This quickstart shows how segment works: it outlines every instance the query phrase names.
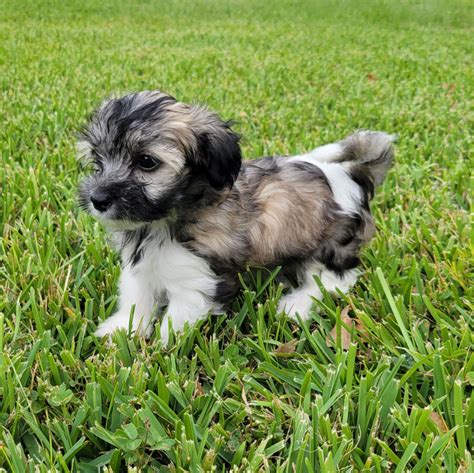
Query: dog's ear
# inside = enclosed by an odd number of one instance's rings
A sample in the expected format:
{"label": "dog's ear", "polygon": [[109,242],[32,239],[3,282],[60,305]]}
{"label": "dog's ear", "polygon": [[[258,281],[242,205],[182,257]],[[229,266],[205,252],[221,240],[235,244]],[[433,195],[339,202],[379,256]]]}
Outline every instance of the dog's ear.
{"label": "dog's ear", "polygon": [[194,152],[192,158],[192,166],[197,173],[205,176],[212,187],[219,190],[228,187],[232,187],[240,171],[242,159],[240,146],[239,144],[240,136],[231,129],[231,123],[222,121],[214,116],[215,121],[212,125],[202,128],[195,133],[197,148]]}

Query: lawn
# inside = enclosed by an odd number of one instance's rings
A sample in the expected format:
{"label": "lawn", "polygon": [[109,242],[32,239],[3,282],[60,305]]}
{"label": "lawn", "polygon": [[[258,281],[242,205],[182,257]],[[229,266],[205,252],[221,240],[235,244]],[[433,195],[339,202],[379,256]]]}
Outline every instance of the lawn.
{"label": "lawn", "polygon": [[[471,2],[366,2],[168,1],[122,2],[117,0],[57,1],[0,1],[0,148],[2,155],[0,338],[0,468],[12,472],[181,471],[285,472],[390,471],[471,472],[474,443],[473,266],[470,209],[473,137],[473,11]],[[339,299],[326,294],[309,325],[301,327],[277,315],[276,306],[282,290],[265,270],[254,273],[227,315],[210,318],[189,329],[164,350],[156,334],[148,341],[119,332],[109,344],[92,335],[99,321],[114,312],[119,263],[101,226],[77,208],[76,186],[83,173],[75,159],[76,134],[95,106],[112,93],[160,88],[185,101],[204,102],[227,118],[236,118],[245,157],[267,154],[295,154],[341,138],[360,127],[397,133],[396,162],[372,204],[379,232],[362,254],[363,274],[353,291]]]}

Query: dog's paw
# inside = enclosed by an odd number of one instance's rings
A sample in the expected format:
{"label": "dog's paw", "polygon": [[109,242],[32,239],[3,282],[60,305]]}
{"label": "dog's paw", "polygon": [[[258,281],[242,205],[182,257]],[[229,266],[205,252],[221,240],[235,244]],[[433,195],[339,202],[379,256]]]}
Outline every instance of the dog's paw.
{"label": "dog's paw", "polygon": [[160,334],[161,340],[164,347],[167,347],[169,342],[169,331],[168,320],[165,316],[161,321]]}
{"label": "dog's paw", "polygon": [[333,294],[337,295],[339,290],[343,293],[347,293],[356,282],[359,275],[359,271],[355,269],[345,272],[343,277],[338,276],[337,274],[332,271],[327,270],[323,270],[321,276],[321,282],[327,291]]}
{"label": "dog's paw", "polygon": [[288,317],[296,321],[298,321],[297,313],[303,321],[304,321],[309,319],[312,306],[313,302],[311,298],[308,294],[295,291],[284,296],[280,301],[278,307],[278,313],[286,313]]}
{"label": "dog's paw", "polygon": [[[123,312],[119,312],[100,323],[100,324],[94,334],[98,337],[103,337],[112,335],[116,331],[122,329],[128,331],[130,323],[130,314]],[[144,319],[136,319],[134,318],[132,322],[132,333],[143,336],[146,338],[150,337],[153,331],[153,323],[148,323],[146,327],[141,323]]]}
{"label": "dog's paw", "polygon": [[101,322],[94,334],[98,337],[103,337],[111,335],[116,331],[121,329],[128,330],[129,326],[129,318],[130,318],[128,314],[118,312],[112,316]]}
{"label": "dog's paw", "polygon": [[160,337],[164,348],[168,347],[170,336],[170,332],[172,329],[176,336],[183,330],[184,324],[176,324],[176,320],[173,325],[173,320],[169,313],[164,315],[161,321],[160,328]]}

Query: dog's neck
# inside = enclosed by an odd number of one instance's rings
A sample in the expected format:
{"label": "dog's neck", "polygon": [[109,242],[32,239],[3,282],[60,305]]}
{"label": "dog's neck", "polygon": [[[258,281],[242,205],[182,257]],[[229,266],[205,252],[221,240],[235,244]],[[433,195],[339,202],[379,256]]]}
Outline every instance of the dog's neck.
{"label": "dog's neck", "polygon": [[174,215],[172,221],[174,227],[178,228],[195,221],[196,214],[204,209],[218,205],[228,197],[230,188],[218,189],[213,188],[205,179],[195,178],[189,184],[181,194],[179,199],[173,209]]}

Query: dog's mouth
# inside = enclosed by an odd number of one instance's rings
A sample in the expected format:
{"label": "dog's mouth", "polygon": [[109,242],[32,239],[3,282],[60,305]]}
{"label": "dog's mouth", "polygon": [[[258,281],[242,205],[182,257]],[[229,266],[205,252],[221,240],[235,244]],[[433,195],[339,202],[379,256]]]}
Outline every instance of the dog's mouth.
{"label": "dog's mouth", "polygon": [[136,230],[148,224],[150,222],[139,222],[121,219],[122,220],[115,220],[102,220],[105,227],[110,231],[117,231]]}
{"label": "dog's mouth", "polygon": [[89,210],[90,214],[102,223],[107,229],[111,231],[126,230],[134,230],[139,228],[149,223],[150,222],[133,220],[124,215],[119,212],[112,206],[105,211],[100,212],[91,206]]}
{"label": "dog's mouth", "polygon": [[163,199],[150,200],[147,195],[141,192],[142,188],[137,189],[128,187],[113,190],[95,185],[90,185],[87,181],[79,188],[79,204],[81,208],[95,218],[109,230],[113,231],[126,230],[135,230],[156,221],[162,220],[168,218],[172,212],[172,204],[171,199],[167,196]]}

